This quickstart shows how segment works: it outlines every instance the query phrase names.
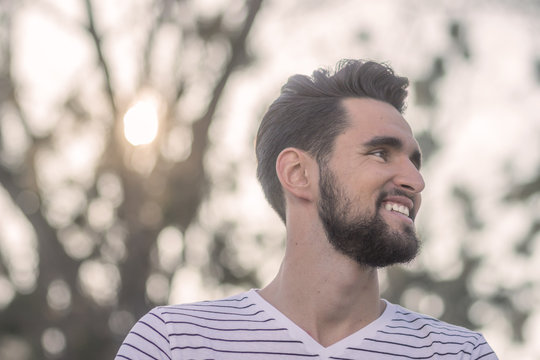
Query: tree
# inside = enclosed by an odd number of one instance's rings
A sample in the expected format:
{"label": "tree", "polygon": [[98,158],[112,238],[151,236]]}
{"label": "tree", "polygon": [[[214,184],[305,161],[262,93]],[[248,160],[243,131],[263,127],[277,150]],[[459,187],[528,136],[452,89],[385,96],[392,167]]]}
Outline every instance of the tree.
{"label": "tree", "polygon": [[[48,2],[14,4],[10,2],[2,5],[2,89],[1,106],[15,127],[21,130],[26,145],[9,148],[9,144],[2,144],[1,183],[14,204],[18,204],[35,233],[39,257],[33,288],[17,293],[0,315],[2,338],[7,357],[41,359],[47,357],[74,359],[111,358],[134,320],[147,311],[150,304],[165,302],[167,292],[145,299],[148,278],[171,281],[171,269],[163,268],[154,256],[156,240],[164,227],[182,234],[193,221],[209,187],[203,158],[209,146],[208,131],[226,85],[233,73],[251,62],[246,40],[261,5],[262,0],[251,0],[204,14],[192,4],[182,1],[144,1],[115,9],[100,8],[114,5],[86,0],[80,3],[79,19]],[[94,68],[81,65],[70,89],[54,100],[54,106],[58,112],[57,124],[42,132],[37,131],[24,100],[24,85],[12,70],[17,16],[33,8],[44,11],[61,26],[78,34],[77,40],[93,50]],[[152,101],[160,118],[160,133],[152,144],[133,147],[125,139],[120,121],[133,100]],[[135,86],[122,91],[112,47],[133,25],[139,27],[133,45],[139,47]],[[97,143],[83,150],[90,152],[84,164],[85,174],[71,173],[60,164],[79,141]],[[107,10],[124,11],[125,21],[108,29],[103,19]],[[13,280],[13,268],[8,257],[2,256],[0,274]],[[190,113],[183,111],[186,99],[199,96],[199,111]],[[127,11],[133,5],[139,13]],[[1,131],[10,131],[5,123]],[[52,170],[54,179],[46,178]]]}

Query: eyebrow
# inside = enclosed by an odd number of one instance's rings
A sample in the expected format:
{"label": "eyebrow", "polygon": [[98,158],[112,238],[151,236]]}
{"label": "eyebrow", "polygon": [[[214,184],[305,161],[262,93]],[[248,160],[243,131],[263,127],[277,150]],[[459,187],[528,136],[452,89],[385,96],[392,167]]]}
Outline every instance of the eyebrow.
{"label": "eyebrow", "polygon": [[[402,141],[399,138],[387,136],[375,136],[363,144],[366,147],[379,147],[381,146],[393,148],[397,150],[401,150],[404,146]],[[420,170],[422,159],[421,153],[419,149],[415,149],[411,154],[409,158],[414,165]]]}

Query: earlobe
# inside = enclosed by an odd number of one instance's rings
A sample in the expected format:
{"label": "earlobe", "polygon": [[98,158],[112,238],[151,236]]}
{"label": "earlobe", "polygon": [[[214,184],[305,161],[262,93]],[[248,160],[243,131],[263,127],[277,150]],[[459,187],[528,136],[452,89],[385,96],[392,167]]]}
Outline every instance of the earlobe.
{"label": "earlobe", "polygon": [[313,180],[309,168],[311,165],[312,160],[310,156],[303,151],[295,148],[285,148],[279,155],[276,162],[276,171],[282,186],[286,193],[289,193],[299,198],[309,201],[313,199],[312,188]]}

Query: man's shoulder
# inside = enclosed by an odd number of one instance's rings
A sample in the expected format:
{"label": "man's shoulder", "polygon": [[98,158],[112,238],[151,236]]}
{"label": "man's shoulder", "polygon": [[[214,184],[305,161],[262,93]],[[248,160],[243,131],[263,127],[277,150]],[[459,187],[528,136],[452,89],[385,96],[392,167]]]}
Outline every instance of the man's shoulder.
{"label": "man's shoulder", "polygon": [[443,321],[434,317],[410,310],[399,305],[389,304],[389,313],[384,328],[378,331],[375,341],[381,344],[399,344],[401,351],[410,351],[416,353],[425,352],[431,354],[428,356],[455,355],[462,354],[471,359],[498,359],[481,333]]}
{"label": "man's shoulder", "polygon": [[229,338],[237,333],[264,326],[258,324],[267,324],[260,318],[264,316],[256,303],[256,297],[247,292],[216,300],[202,301],[173,305],[159,306],[152,309],[137,322],[129,333],[119,351],[117,358],[134,359],[147,358],[162,359],[167,358],[171,360],[173,351],[200,352],[205,353],[204,358],[212,357],[214,349],[208,347],[208,342],[216,342],[220,346],[227,343],[235,344],[237,340]]}
{"label": "man's shoulder", "polygon": [[186,308],[200,306],[233,306],[240,303],[245,302],[250,298],[249,293],[252,291],[247,291],[239,293],[233,295],[222,298],[206,300],[202,300],[177,304],[167,305],[158,307],[161,309],[165,309]]}
{"label": "man's shoulder", "polygon": [[232,315],[241,313],[248,315],[250,311],[244,311],[255,306],[249,295],[250,291],[247,291],[223,298],[211,300],[206,300],[169,305],[158,306],[152,309],[150,313],[155,315],[167,322],[174,318],[187,318],[203,320],[211,318],[221,318],[226,319],[228,315]]}
{"label": "man's shoulder", "polygon": [[462,326],[460,326],[446,322],[435,317],[417,312],[395,304],[391,304],[394,309],[394,313],[391,322],[387,327],[400,330],[416,331],[428,335],[432,335],[469,337],[477,339],[483,336],[479,333]]}

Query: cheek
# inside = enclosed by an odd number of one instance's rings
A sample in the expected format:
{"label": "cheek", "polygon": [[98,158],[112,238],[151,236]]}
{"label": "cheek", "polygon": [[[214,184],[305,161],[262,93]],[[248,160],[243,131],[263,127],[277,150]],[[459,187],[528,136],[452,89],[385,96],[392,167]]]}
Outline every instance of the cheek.
{"label": "cheek", "polygon": [[370,211],[374,211],[381,192],[388,187],[386,184],[391,183],[392,177],[390,173],[377,166],[370,166],[352,167],[343,167],[337,176],[337,181],[347,197],[352,201],[354,207],[361,208]]}
{"label": "cheek", "polygon": [[373,212],[377,211],[377,207],[378,201],[382,191],[382,187],[378,184],[370,182],[363,182],[357,181],[353,188],[347,189],[347,193],[355,208],[360,209],[364,212]]}
{"label": "cheek", "polygon": [[361,174],[356,177],[357,178],[352,177],[355,188],[356,186],[356,191],[360,194],[364,193],[364,196],[375,196],[375,198],[386,188],[388,183],[391,183],[391,177],[386,172],[382,171],[366,171]]}
{"label": "cheek", "polygon": [[355,181],[354,188],[354,192],[348,192],[352,195],[351,199],[355,202],[356,206],[362,208],[366,211],[374,212],[378,210],[381,194],[385,193],[385,190],[389,188],[388,184],[390,181],[383,178],[382,175],[375,174],[366,178],[362,178]]}

